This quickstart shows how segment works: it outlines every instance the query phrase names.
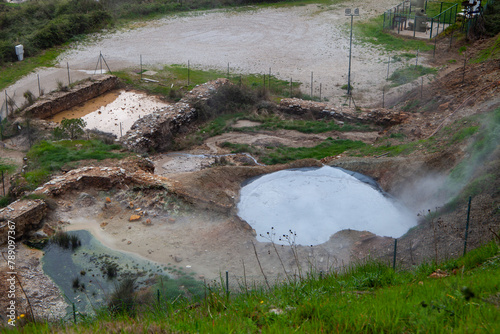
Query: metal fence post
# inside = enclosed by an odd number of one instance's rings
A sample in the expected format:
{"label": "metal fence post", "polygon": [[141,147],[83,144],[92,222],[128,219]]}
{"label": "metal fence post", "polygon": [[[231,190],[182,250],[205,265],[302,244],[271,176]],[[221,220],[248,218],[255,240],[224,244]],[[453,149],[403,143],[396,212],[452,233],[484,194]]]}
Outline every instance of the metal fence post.
{"label": "metal fence post", "polygon": [[395,270],[396,266],[396,261],[397,247],[397,243],[398,239],[395,239],[394,248],[393,263],[393,270]]}
{"label": "metal fence post", "polygon": [[434,18],[431,18],[431,22],[430,33],[430,39],[432,39],[432,35],[433,29]]}
{"label": "metal fence post", "polygon": [[6,111],[6,115],[7,117],[9,113],[8,110],[8,99],[7,90],[3,91],[5,92],[5,103]]}
{"label": "metal fence post", "polygon": [[467,213],[466,228],[465,235],[464,246],[464,250],[463,254],[464,256],[466,255],[467,241],[468,237],[469,223],[470,215],[471,201],[471,197],[469,197],[468,208]]}
{"label": "metal fence post", "polygon": [[227,270],[226,272],[226,292],[228,299],[229,297],[229,275]]}

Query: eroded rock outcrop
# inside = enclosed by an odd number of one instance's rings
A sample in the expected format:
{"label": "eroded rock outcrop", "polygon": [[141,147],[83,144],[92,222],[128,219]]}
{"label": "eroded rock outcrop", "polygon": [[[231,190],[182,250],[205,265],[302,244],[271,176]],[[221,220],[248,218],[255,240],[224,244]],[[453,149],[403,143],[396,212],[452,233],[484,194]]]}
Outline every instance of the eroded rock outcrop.
{"label": "eroded rock outcrop", "polygon": [[208,99],[220,87],[226,85],[231,84],[228,79],[217,79],[198,86],[185,95],[180,101],[175,104],[156,111],[136,121],[129,131],[121,138],[122,143],[129,149],[136,152],[161,151],[167,150],[171,147],[173,137],[191,125],[198,117],[197,111],[194,107],[195,102]]}
{"label": "eroded rock outcrop", "polygon": [[166,187],[170,186],[168,179],[145,172],[141,170],[135,172],[131,172],[119,167],[85,167],[72,170],[65,174],[55,177],[50,181],[35,190],[34,194],[41,194],[51,196],[58,196],[72,190],[82,190],[88,188],[103,190],[108,190],[112,188],[124,188],[131,184],[155,187]]}
{"label": "eroded rock outcrop", "polygon": [[319,102],[307,101],[295,98],[287,98],[281,100],[278,108],[282,112],[303,117],[310,115],[316,118],[324,118],[333,119],[337,121],[342,122],[373,124],[383,126],[390,126],[402,123],[408,118],[408,115],[402,112],[389,109],[380,108],[374,109],[365,109],[357,110],[350,108],[345,108],[341,110],[328,104]]}
{"label": "eroded rock outcrop", "polygon": [[46,203],[43,200],[38,199],[34,200],[17,200],[4,208],[0,209],[0,246],[6,243],[8,239],[8,234],[9,226],[15,226],[15,239],[17,240],[38,227],[45,216],[47,209]]}
{"label": "eroded rock outcrop", "polygon": [[114,88],[118,85],[118,78],[111,75],[103,75],[92,79],[84,81],[65,91],[58,91],[47,94],[39,98],[35,103],[24,110],[25,114],[30,115],[35,118],[44,119],[52,116],[60,112],[71,108],[77,105],[102,94]]}

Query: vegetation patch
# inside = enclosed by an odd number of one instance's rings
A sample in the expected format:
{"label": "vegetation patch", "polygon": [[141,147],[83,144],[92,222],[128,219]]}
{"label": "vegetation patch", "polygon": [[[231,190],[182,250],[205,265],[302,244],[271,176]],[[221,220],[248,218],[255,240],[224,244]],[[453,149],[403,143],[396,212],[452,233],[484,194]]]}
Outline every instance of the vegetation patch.
{"label": "vegetation patch", "polygon": [[393,87],[405,84],[413,81],[422,76],[430,74],[436,74],[438,69],[432,68],[428,68],[421,65],[411,65],[394,71],[389,78],[390,81],[392,81],[392,85]]}
{"label": "vegetation patch", "polygon": [[[6,64],[2,65],[2,61],[0,61],[0,91],[9,86],[13,84],[22,77],[32,72],[37,68],[42,67],[49,67],[53,66],[58,55],[62,52],[62,48],[52,49],[43,52],[37,55],[32,57],[26,58],[21,62],[14,62],[7,65]],[[13,47],[9,45],[9,48]]]}
{"label": "vegetation patch", "polygon": [[77,235],[67,233],[67,232],[58,230],[50,239],[50,242],[56,244],[65,249],[69,249],[73,250],[80,246],[81,246],[81,242]]}
{"label": "vegetation patch", "polygon": [[325,157],[338,155],[348,150],[355,149],[366,146],[366,144],[360,141],[344,140],[329,138],[322,143],[312,148],[299,147],[301,148],[281,147],[271,148],[272,152],[261,158],[262,162],[266,164],[273,164],[286,163],[291,161],[309,158],[313,158],[319,160]]}
{"label": "vegetation patch", "polygon": [[408,51],[413,50],[428,51],[432,49],[432,46],[427,41],[408,39],[383,31],[383,15],[382,15],[360,23],[355,25],[355,30],[363,42],[369,43],[383,48],[388,51]]}
{"label": "vegetation patch", "polygon": [[482,192],[493,193],[498,189],[500,176],[495,164],[498,164],[498,158],[488,161],[497,148],[500,140],[500,107],[494,111],[480,118],[481,127],[474,126],[465,128],[457,132],[451,140],[459,139],[464,140],[475,134],[474,140],[469,145],[467,149],[468,157],[455,166],[449,174],[446,182],[444,191],[450,194],[459,194],[449,202],[446,209],[453,209],[460,201],[465,202],[468,197],[477,195]]}
{"label": "vegetation patch", "polygon": [[251,117],[251,120],[263,123],[255,128],[270,130],[282,129],[289,130],[295,130],[304,133],[323,133],[333,131],[345,132],[358,131],[374,131],[369,125],[363,124],[348,124],[340,125],[333,121],[317,121],[295,120],[284,120],[277,116],[256,117]]}
{"label": "vegetation patch", "polygon": [[43,141],[33,146],[27,154],[29,161],[29,170],[25,173],[25,177],[32,189],[48,180],[49,176],[53,173],[61,170],[64,165],[81,160],[87,160],[91,159],[102,160],[110,158],[115,159],[123,158],[126,154],[114,152],[114,151],[122,148],[118,145],[109,145],[97,140],[64,140],[56,142],[48,141]]}
{"label": "vegetation patch", "polygon": [[478,55],[474,58],[469,61],[472,63],[479,63],[490,60],[499,59],[500,57],[500,34],[498,34],[496,38],[493,42],[491,46],[487,48],[480,51]]}
{"label": "vegetation patch", "polygon": [[[491,333],[500,331],[500,325],[498,309],[500,305],[498,279],[500,272],[500,257],[498,245],[492,242],[471,251],[463,257],[440,263],[424,263],[407,270],[394,270],[389,264],[372,260],[354,264],[340,272],[318,273],[313,271],[301,279],[282,282],[268,288],[255,286],[251,288],[242,285],[241,293],[228,295],[222,281],[211,286],[204,286],[198,283],[193,287],[187,278],[176,291],[176,283],[165,279],[153,287],[148,294],[142,295],[135,291],[133,280],[123,280],[112,295],[108,307],[97,308],[95,316],[78,317],[78,324],[67,323],[63,325],[59,322],[53,324],[28,322],[17,331],[45,333],[61,330],[79,332],[104,332],[110,329],[126,332],[144,332],[150,330],[170,332],[268,332],[291,332],[298,331],[306,333],[327,332],[375,332],[379,333],[422,332],[442,333],[467,332],[472,328]],[[445,273],[445,277],[432,279],[431,275],[437,271]],[[174,287],[168,299],[164,292]]]}

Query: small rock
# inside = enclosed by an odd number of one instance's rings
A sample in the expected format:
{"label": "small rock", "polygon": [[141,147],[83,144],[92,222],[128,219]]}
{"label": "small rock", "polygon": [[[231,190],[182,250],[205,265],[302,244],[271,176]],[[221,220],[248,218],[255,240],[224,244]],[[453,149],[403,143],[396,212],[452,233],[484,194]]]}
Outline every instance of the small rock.
{"label": "small rock", "polygon": [[439,104],[438,111],[444,111],[448,109],[449,109],[449,107],[450,103],[448,102],[445,103],[440,105]]}
{"label": "small rock", "polygon": [[135,221],[140,220],[141,216],[139,215],[131,215],[129,219],[129,221]]}
{"label": "small rock", "polygon": [[107,225],[109,224],[106,222],[102,222],[100,225],[101,228],[103,228]]}
{"label": "small rock", "polygon": [[111,203],[111,199],[108,197],[106,197],[106,201],[107,203]]}
{"label": "small rock", "polygon": [[48,237],[47,233],[46,233],[43,231],[38,231],[33,234],[33,237],[39,239],[43,239]]}
{"label": "small rock", "polygon": [[176,256],[175,255],[174,260],[178,263],[182,262],[183,258],[182,260],[182,257]]}
{"label": "small rock", "polygon": [[131,241],[127,241],[127,245],[130,245],[132,242]]}

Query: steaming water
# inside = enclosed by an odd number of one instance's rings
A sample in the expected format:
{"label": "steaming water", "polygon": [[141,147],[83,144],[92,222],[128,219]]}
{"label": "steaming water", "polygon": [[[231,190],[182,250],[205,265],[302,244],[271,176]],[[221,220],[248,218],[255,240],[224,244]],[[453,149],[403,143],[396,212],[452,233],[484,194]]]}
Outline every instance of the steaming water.
{"label": "steaming water", "polygon": [[[346,229],[368,231],[381,236],[400,237],[416,224],[416,218],[407,210],[381,191],[377,184],[371,179],[359,174],[332,167],[312,168],[285,170],[261,176],[242,187],[238,207],[238,215],[256,230],[259,241],[269,241],[271,237],[278,244],[287,244],[291,241],[301,245],[316,245],[324,243],[336,232]],[[288,240],[282,235],[290,235],[290,230],[297,234]]]}

